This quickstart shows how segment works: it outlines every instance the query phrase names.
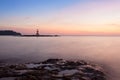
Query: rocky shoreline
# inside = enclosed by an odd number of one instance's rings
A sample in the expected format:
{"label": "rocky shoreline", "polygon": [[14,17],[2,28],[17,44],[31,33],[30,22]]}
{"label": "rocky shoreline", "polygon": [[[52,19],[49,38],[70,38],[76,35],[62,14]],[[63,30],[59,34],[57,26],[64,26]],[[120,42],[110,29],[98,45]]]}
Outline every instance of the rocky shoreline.
{"label": "rocky shoreline", "polygon": [[86,61],[81,60],[79,61],[74,61],[59,59],[48,59],[48,60],[36,63],[17,64],[12,65],[14,64],[1,63],[0,66],[0,80],[106,80],[106,74],[103,68],[100,66],[96,64],[91,63]]}

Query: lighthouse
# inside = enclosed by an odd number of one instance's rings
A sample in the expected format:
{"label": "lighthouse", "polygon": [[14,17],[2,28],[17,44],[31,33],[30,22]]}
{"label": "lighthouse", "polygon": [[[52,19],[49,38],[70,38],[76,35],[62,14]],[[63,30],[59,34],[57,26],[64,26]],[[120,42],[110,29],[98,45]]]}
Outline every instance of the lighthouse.
{"label": "lighthouse", "polygon": [[36,36],[39,36],[39,30],[37,28],[36,32]]}

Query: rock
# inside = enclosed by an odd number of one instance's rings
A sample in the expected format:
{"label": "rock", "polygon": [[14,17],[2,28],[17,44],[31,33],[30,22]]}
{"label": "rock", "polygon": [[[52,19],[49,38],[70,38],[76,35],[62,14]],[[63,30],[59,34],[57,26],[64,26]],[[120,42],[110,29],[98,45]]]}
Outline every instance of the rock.
{"label": "rock", "polygon": [[9,68],[17,70],[20,70],[27,69],[27,66],[23,64],[19,64],[15,65],[10,65]]}
{"label": "rock", "polygon": [[8,77],[4,78],[0,78],[0,80],[15,80],[17,78],[15,77]]}
{"label": "rock", "polygon": [[7,65],[0,67],[0,75],[1,79],[3,77],[18,77],[14,80],[106,80],[106,76],[105,72],[102,67],[101,67],[98,65],[84,61],[80,60],[82,61],[68,61],[61,59],[49,59],[43,62],[37,63],[18,64],[16,65]]}
{"label": "rock", "polygon": [[0,78],[5,77],[10,77],[17,76],[17,75],[14,69],[12,69],[8,67],[3,67],[5,68],[1,68],[0,71]]}
{"label": "rock", "polygon": [[57,62],[63,60],[61,59],[49,59],[41,63],[45,64],[50,63],[48,64],[52,63],[50,64],[56,64]]}

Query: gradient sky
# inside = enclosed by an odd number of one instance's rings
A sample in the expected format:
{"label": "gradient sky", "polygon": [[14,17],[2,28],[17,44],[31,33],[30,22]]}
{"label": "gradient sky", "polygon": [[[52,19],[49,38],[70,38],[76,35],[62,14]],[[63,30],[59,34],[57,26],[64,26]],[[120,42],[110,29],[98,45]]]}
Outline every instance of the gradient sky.
{"label": "gradient sky", "polygon": [[37,28],[38,30],[39,28],[40,34],[55,34],[74,35],[120,35],[120,1],[118,0],[0,0],[0,30],[5,30],[5,29],[9,30],[14,30],[20,32],[24,34],[34,34]]}

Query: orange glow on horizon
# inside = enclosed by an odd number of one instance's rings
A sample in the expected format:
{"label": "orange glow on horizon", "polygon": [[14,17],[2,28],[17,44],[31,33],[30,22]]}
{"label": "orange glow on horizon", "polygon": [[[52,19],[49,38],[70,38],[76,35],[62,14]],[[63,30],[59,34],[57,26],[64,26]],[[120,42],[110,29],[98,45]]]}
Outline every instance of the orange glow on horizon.
{"label": "orange glow on horizon", "polygon": [[[92,29],[86,28],[88,29],[82,28],[84,29],[77,29],[79,28],[75,29],[71,27],[70,29],[70,26],[68,30],[68,28],[55,28],[57,29],[53,28],[47,28],[47,29],[43,27],[44,28],[40,28],[38,27],[40,34],[50,34],[65,35],[120,35],[119,29],[109,28],[104,27],[104,30],[103,28],[99,29],[101,28]],[[4,29],[0,28],[2,30],[6,29],[9,30],[14,30],[18,32],[21,32],[23,34],[35,34],[36,33],[36,29],[38,28],[31,27],[25,28],[21,28],[7,27],[2,28]]]}
{"label": "orange glow on horizon", "polygon": [[[39,29],[40,33],[43,34],[54,34],[71,35],[120,35],[120,14],[120,4],[119,6],[120,1],[112,1],[114,0],[108,1],[98,1],[96,0],[94,1],[82,3],[79,3],[73,4],[62,9],[49,12],[49,14],[42,15],[36,14],[38,15],[32,15],[27,17],[25,16],[19,15],[21,16],[12,16],[6,17],[2,20],[1,18],[0,20],[0,29],[8,29],[17,31],[22,33],[23,34],[35,34],[36,29]],[[12,26],[10,25],[14,25],[14,27]]]}

